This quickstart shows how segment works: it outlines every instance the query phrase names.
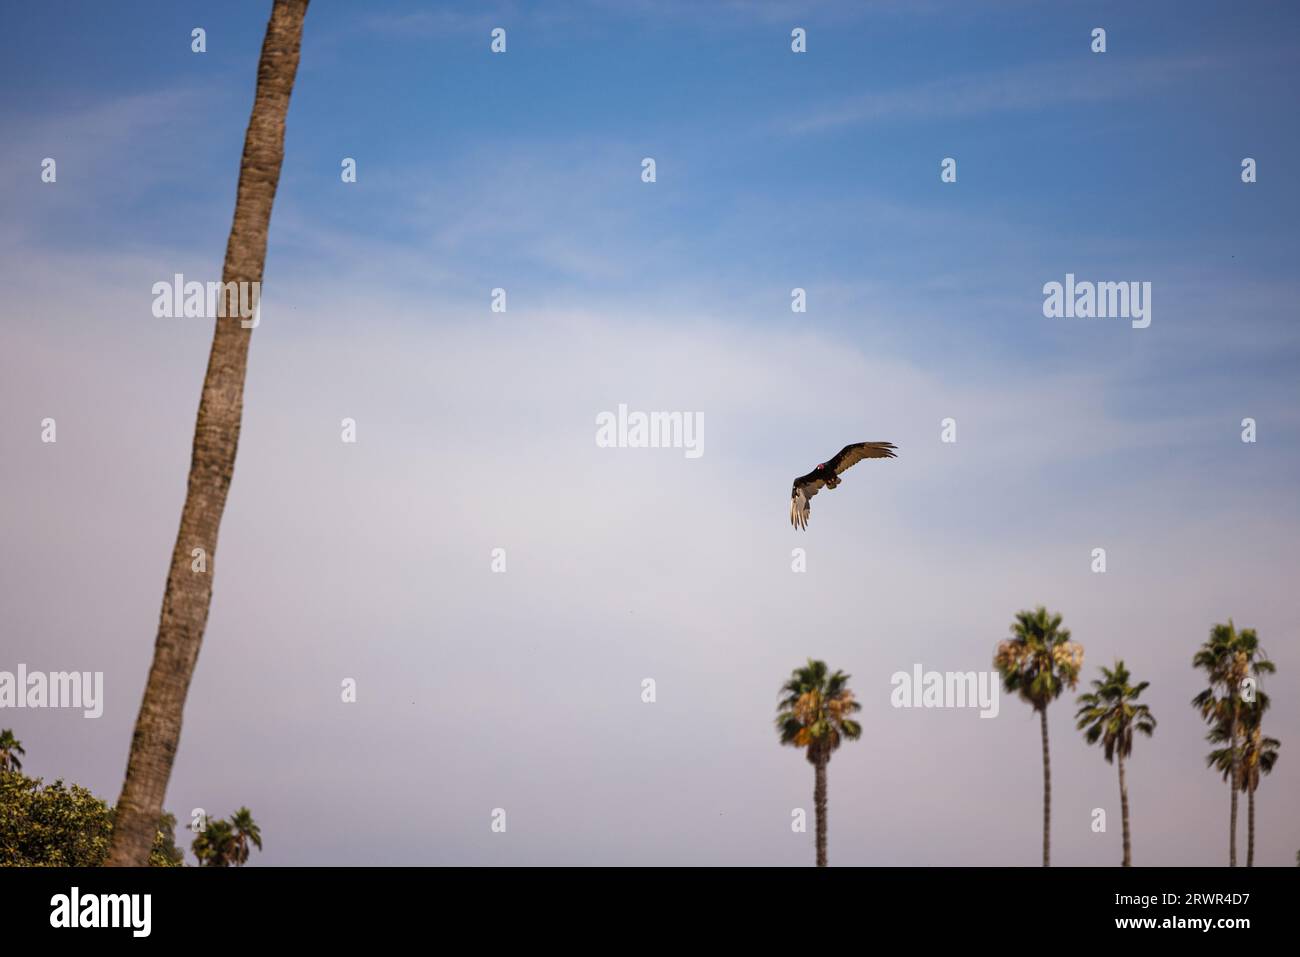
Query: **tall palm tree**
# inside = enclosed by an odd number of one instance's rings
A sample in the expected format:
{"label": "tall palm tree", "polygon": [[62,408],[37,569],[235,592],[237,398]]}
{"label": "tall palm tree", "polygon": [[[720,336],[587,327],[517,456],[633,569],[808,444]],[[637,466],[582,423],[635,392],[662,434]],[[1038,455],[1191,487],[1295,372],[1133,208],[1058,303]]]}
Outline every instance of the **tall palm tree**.
{"label": "tall palm tree", "polygon": [[0,771],[21,771],[22,765],[19,755],[25,755],[25,751],[10,729],[4,729],[0,734]]}
{"label": "tall palm tree", "polygon": [[1131,676],[1122,660],[1116,660],[1114,669],[1101,668],[1102,677],[1092,681],[1093,691],[1078,697],[1077,730],[1086,730],[1085,739],[1090,744],[1102,743],[1106,762],[1113,763],[1117,757],[1121,803],[1123,846],[1122,866],[1131,867],[1130,822],[1124,760],[1131,755],[1135,730],[1150,737],[1157,723],[1148,706],[1136,702],[1149,683],[1129,684]]}
{"label": "tall palm tree", "polygon": [[1236,867],[1238,792],[1241,786],[1239,734],[1243,700],[1241,696],[1242,685],[1247,678],[1275,672],[1275,665],[1264,656],[1254,629],[1237,630],[1230,618],[1227,624],[1215,624],[1211,629],[1210,635],[1194,655],[1193,666],[1204,670],[1210,684],[1192,699],[1192,703],[1211,726],[1226,720],[1229,758],[1231,764],[1229,866]]}
{"label": "tall palm tree", "polygon": [[249,848],[250,842],[260,851],[262,847],[262,840],[259,827],[251,816],[251,812],[245,807],[241,807],[230,819],[235,834],[235,845],[234,862],[237,866],[241,866],[247,862],[250,853]]}
{"label": "tall palm tree", "polygon": [[806,749],[807,760],[815,767],[816,858],[818,867],[827,867],[827,766],[831,756],[844,739],[857,740],[862,734],[861,724],[848,717],[861,709],[847,683],[850,676],[839,670],[829,675],[826,662],[809,659],[806,666],[794,670],[790,678],[782,687],[776,722],[781,744]]}
{"label": "tall palm tree", "polygon": [[1009,693],[1016,693],[1034,708],[1040,718],[1044,778],[1043,821],[1043,866],[1050,866],[1050,814],[1051,794],[1047,707],[1067,686],[1072,690],[1076,687],[1084,653],[1082,645],[1070,640],[1070,630],[1061,627],[1063,617],[1058,613],[1050,613],[1041,605],[1033,611],[1020,610],[1011,626],[1012,636],[998,643],[994,663],[1001,676],[1004,689]]}
{"label": "tall palm tree", "polygon": [[[108,860],[110,866],[144,866],[153,841],[180,736],[184,704],[202,642],[212,594],[212,575],[219,527],[233,473],[242,415],[243,392],[251,330],[236,317],[217,319],[199,406],[186,496],[166,584],[152,662],[132,740]],[[234,215],[222,272],[223,283],[262,282],[269,223],[284,153],[285,120],[299,60],[302,27],[309,0],[275,0],[261,52],[255,96],[241,161]],[[202,547],[209,563],[207,572],[192,571],[191,552]],[[237,310],[226,308],[227,317],[235,316]]]}
{"label": "tall palm tree", "polygon": [[[1270,703],[1267,695],[1258,690],[1255,702],[1242,706],[1237,748],[1219,748],[1207,755],[1207,766],[1220,771],[1226,782],[1232,771],[1234,753],[1239,754],[1240,772],[1240,789],[1248,795],[1248,836],[1247,867],[1253,867],[1255,824],[1255,806],[1254,793],[1264,775],[1270,774],[1278,758],[1280,740],[1262,735],[1262,717]],[[1220,744],[1230,741],[1230,722],[1224,718],[1218,722],[1206,737],[1210,742]]]}

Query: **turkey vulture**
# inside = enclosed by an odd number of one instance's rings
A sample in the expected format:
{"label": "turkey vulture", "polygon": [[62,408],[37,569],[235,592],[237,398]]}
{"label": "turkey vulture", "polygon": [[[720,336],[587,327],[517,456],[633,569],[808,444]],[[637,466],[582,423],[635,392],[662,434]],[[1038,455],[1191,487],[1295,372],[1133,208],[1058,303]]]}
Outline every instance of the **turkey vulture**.
{"label": "turkey vulture", "polygon": [[810,513],[810,500],[823,486],[832,490],[841,483],[840,475],[862,459],[895,458],[894,445],[889,442],[862,442],[848,445],[825,463],[819,464],[811,472],[794,480],[791,497],[791,523],[797,528],[806,529]]}

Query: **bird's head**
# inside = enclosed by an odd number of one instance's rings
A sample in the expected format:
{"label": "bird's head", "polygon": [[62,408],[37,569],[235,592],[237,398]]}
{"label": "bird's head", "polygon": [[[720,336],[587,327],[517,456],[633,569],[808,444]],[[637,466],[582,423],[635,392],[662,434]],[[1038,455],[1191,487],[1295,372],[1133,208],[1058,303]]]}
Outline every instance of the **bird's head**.
{"label": "bird's head", "polygon": [[818,464],[815,469],[816,470],[820,470],[824,468],[824,463],[822,464]]}

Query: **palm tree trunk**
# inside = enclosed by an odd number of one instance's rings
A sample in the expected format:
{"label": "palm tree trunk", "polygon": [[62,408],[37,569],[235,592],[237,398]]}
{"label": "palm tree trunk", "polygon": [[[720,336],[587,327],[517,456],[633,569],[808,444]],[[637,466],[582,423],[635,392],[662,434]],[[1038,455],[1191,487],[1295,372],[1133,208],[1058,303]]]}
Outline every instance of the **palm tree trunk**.
{"label": "palm tree trunk", "polygon": [[1238,817],[1239,761],[1239,750],[1237,738],[1238,719],[1236,698],[1234,694],[1231,706],[1232,712],[1230,727],[1230,741],[1232,765],[1231,778],[1230,823],[1230,867],[1235,867],[1237,859],[1237,835],[1236,828]]}
{"label": "palm tree trunk", "polygon": [[1051,792],[1048,729],[1045,706],[1040,711],[1040,720],[1042,744],[1042,753],[1044,777],[1043,815],[1043,867],[1050,866],[1050,814]]}
{"label": "palm tree trunk", "polygon": [[816,845],[817,867],[827,867],[827,756],[819,754],[815,763],[815,790],[814,797],[816,821]]}
{"label": "palm tree trunk", "polygon": [[1253,867],[1253,863],[1255,840],[1255,786],[1252,784],[1248,789],[1248,840],[1247,867]]}
{"label": "palm tree trunk", "polygon": [[[107,863],[111,866],[144,866],[153,843],[179,740],[184,706],[208,616],[218,530],[233,472],[242,416],[243,391],[251,331],[227,307],[225,319],[217,319],[197,417],[187,491],[164,594],[153,659],[133,735],[123,788],[118,802]],[[242,155],[234,215],[222,273],[223,283],[262,282],[270,216],[283,158],[286,115],[298,65],[303,22],[309,0],[275,0],[261,52],[255,97]],[[208,571],[191,571],[191,551],[197,547],[206,551]]]}
{"label": "palm tree trunk", "polygon": [[1118,768],[1121,802],[1123,845],[1123,857],[1122,866],[1131,867],[1131,850],[1128,802],[1123,753],[1119,749],[1118,758]]}

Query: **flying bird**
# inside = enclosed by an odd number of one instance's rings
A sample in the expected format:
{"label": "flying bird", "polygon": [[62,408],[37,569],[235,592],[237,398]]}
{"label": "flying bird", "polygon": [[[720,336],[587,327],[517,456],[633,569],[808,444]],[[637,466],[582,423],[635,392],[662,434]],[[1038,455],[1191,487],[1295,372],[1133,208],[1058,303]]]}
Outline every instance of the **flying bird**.
{"label": "flying bird", "polygon": [[792,526],[806,530],[810,513],[810,500],[823,486],[829,489],[835,489],[841,482],[840,475],[862,459],[895,458],[894,445],[889,442],[862,442],[848,445],[825,463],[819,464],[809,473],[795,479],[792,486],[790,515]]}

